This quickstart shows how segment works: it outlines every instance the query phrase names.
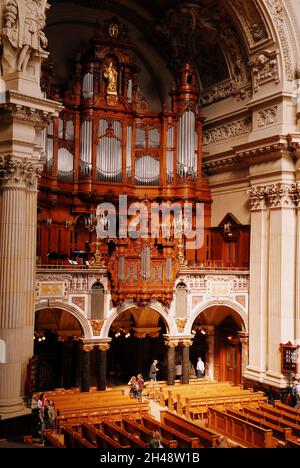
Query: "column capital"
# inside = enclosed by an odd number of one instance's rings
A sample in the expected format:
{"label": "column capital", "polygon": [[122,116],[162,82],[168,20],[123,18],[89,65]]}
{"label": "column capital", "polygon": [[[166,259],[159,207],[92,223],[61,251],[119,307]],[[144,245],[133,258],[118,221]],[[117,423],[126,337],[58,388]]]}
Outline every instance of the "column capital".
{"label": "column capital", "polygon": [[88,344],[83,344],[81,347],[81,348],[84,352],[88,353],[92,351],[93,351],[94,347],[94,345]]}
{"label": "column capital", "polygon": [[173,339],[166,339],[165,337],[164,341],[165,345],[170,348],[174,348],[178,346],[179,342],[177,338],[177,340]]}
{"label": "column capital", "polygon": [[215,326],[211,326],[205,325],[205,331],[207,336],[211,336],[215,334],[215,328],[216,328]]}
{"label": "column capital", "polygon": [[179,346],[186,347],[191,347],[193,344],[193,340],[189,339],[191,340],[184,340],[179,343]]}
{"label": "column capital", "polygon": [[99,344],[98,347],[99,350],[105,352],[109,350],[110,349],[110,345],[107,343],[102,343],[104,344]]}
{"label": "column capital", "polygon": [[250,198],[251,207],[251,211],[259,211],[265,209],[266,209],[266,198],[267,190],[265,186],[253,186],[248,190],[248,194]]}
{"label": "column capital", "polygon": [[38,181],[43,169],[43,164],[40,160],[26,159],[18,158],[11,155],[5,156],[0,156],[0,185],[2,188],[21,188],[36,189]]}

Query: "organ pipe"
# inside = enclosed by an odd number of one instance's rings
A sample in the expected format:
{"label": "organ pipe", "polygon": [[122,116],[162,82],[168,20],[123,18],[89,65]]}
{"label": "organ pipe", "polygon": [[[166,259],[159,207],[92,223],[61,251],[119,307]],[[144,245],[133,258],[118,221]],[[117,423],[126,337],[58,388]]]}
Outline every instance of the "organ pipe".
{"label": "organ pipe", "polygon": [[82,83],[82,95],[84,99],[93,97],[93,89],[94,85],[93,81],[93,73],[89,72],[84,75]]}
{"label": "organ pipe", "polygon": [[185,177],[189,175],[195,175],[196,170],[195,161],[196,160],[195,153],[196,148],[195,145],[195,127],[196,121],[194,112],[190,111],[186,111],[181,117],[179,121],[178,136],[178,155],[177,159],[178,167],[178,172],[181,177]]}

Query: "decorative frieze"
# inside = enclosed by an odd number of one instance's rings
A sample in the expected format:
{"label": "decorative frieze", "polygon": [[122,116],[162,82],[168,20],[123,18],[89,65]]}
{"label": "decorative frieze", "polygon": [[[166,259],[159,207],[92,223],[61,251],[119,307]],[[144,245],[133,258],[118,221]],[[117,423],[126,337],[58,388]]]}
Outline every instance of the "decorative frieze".
{"label": "decorative frieze", "polygon": [[269,36],[265,25],[262,16],[259,11],[253,0],[252,1],[238,0],[231,0],[231,5],[234,9],[242,25],[248,41],[250,47],[253,47],[262,41],[268,39]]}
{"label": "decorative frieze", "polygon": [[258,127],[263,127],[274,124],[278,122],[278,106],[274,106],[258,112],[258,118],[257,123]]}
{"label": "decorative frieze", "polygon": [[214,128],[204,131],[203,136],[203,145],[205,146],[218,143],[222,141],[226,141],[226,140],[238,137],[242,135],[249,134],[252,129],[252,121],[250,118],[247,118],[232,122],[219,127]]}
{"label": "decorative frieze", "polygon": [[285,70],[286,79],[292,82],[293,78],[293,60],[291,54],[293,49],[290,45],[289,40],[289,33],[287,29],[287,26],[290,22],[284,7],[283,0],[265,0],[269,13],[271,14],[280,39],[284,58]]}
{"label": "decorative frieze", "polygon": [[277,57],[277,52],[263,51],[257,57],[254,61],[250,62],[250,66],[252,66],[253,74],[253,83],[254,91],[257,92],[261,86],[271,81],[275,81],[276,84],[278,84],[280,80],[278,68]]}
{"label": "decorative frieze", "polygon": [[251,207],[252,210],[258,210],[266,208],[267,206],[271,208],[292,208],[298,206],[300,198],[299,193],[299,189],[298,185],[292,184],[277,183],[269,186],[253,186],[248,192],[250,197]]}
{"label": "decorative frieze", "polygon": [[234,80],[227,80],[214,86],[204,90],[200,96],[200,103],[202,107],[204,107],[231,97],[236,97],[239,99],[244,99],[251,94],[251,85],[244,86],[238,89]]}

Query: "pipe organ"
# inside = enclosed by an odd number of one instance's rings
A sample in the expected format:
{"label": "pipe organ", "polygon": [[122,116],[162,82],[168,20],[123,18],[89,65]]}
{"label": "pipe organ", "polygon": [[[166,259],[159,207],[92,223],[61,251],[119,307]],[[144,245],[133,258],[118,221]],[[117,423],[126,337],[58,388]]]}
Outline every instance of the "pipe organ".
{"label": "pipe organ", "polygon": [[[126,194],[129,201],[141,200],[175,202],[203,202],[205,206],[205,227],[209,229],[211,197],[207,181],[202,176],[202,132],[203,120],[198,103],[198,92],[195,72],[190,64],[184,62],[178,77],[170,87],[170,106],[164,105],[159,113],[152,113],[150,104],[142,93],[143,84],[139,79],[139,71],[134,54],[134,46],[120,25],[116,29],[96,26],[90,49],[81,55],[76,55],[72,77],[65,88],[51,85],[52,73],[49,65],[45,64],[42,80],[42,88],[49,98],[62,101],[64,108],[60,116],[52,121],[43,133],[41,144],[46,157],[45,167],[41,178],[39,195],[40,205],[41,246],[39,250],[44,259],[58,238],[66,250],[83,249],[85,243],[95,241],[95,233],[80,232],[81,217],[96,211],[97,205],[107,199],[117,205],[119,194]],[[139,253],[142,263],[143,281],[164,278],[172,280],[171,270],[175,266],[167,259],[155,270],[147,271],[149,249],[145,247],[144,251]],[[133,269],[128,273],[125,257],[119,256],[118,281],[126,281],[127,275],[135,279],[139,273]],[[193,262],[205,257],[205,246],[197,252],[187,254]],[[43,220],[53,216],[53,205],[58,219],[52,219],[51,229],[46,230]],[[71,226],[68,233],[60,226]],[[110,36],[112,30],[119,32]]]}

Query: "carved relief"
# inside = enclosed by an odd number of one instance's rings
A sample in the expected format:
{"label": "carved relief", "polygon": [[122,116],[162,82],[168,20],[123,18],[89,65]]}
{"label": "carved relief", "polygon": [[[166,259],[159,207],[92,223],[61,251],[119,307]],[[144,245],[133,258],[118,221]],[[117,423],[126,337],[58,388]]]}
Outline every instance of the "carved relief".
{"label": "carved relief", "polygon": [[292,207],[298,204],[298,190],[297,185],[293,184],[289,185],[289,184],[278,183],[267,186],[259,186],[253,187],[247,192],[250,196],[251,208],[252,210],[257,209],[262,209],[268,206],[271,208],[279,208]]}
{"label": "carved relief", "polygon": [[227,124],[223,126],[211,129],[204,131],[203,136],[203,145],[205,146],[223,141],[243,135],[251,133],[252,127],[252,122],[250,118],[246,118],[241,120],[240,120]]}
{"label": "carved relief", "polygon": [[2,65],[3,73],[26,72],[28,66],[32,60],[45,58],[49,55],[44,51],[48,44],[47,39],[43,31],[46,19],[45,12],[50,7],[45,0],[7,0],[3,13],[3,19],[2,42],[3,46],[2,57]]}
{"label": "carved relief", "polygon": [[257,121],[258,127],[263,127],[276,123],[278,120],[278,109],[277,105],[272,107],[258,112],[258,119]]}
{"label": "carved relief", "polygon": [[195,306],[196,307],[199,303],[203,302],[203,296],[194,296],[192,299],[192,306],[193,310]]}
{"label": "carved relief", "polygon": [[234,8],[241,22],[249,43],[250,47],[252,47],[261,41],[268,38],[268,33],[266,27],[260,14],[254,2],[253,1],[235,0],[231,0],[231,4]]}
{"label": "carved relief", "polygon": [[42,172],[43,168],[43,163],[40,161],[20,160],[11,156],[0,156],[0,186],[19,187],[26,187],[32,189],[32,188],[36,189],[38,180]]}
{"label": "carved relief", "polygon": [[85,309],[85,297],[72,297],[72,303],[76,305],[81,309],[84,311]]}
{"label": "carved relief", "polygon": [[90,320],[90,323],[93,331],[93,335],[95,336],[99,336],[104,323],[104,320]]}
{"label": "carved relief", "polygon": [[287,29],[287,24],[289,24],[289,19],[285,11],[284,6],[282,0],[265,0],[269,11],[273,18],[281,43],[283,52],[285,67],[285,72],[287,80],[292,81],[293,79],[293,61],[291,56],[291,52],[292,48],[290,45],[288,37],[289,37],[289,32]]}
{"label": "carved relief", "polygon": [[251,206],[251,210],[260,210],[265,208],[266,206],[266,187],[262,186],[252,186],[250,190],[248,192],[250,199]]}
{"label": "carved relief", "polygon": [[250,62],[250,66],[252,66],[253,71],[254,91],[257,92],[260,88],[260,86],[268,82],[273,81],[278,84],[280,80],[279,75],[277,59],[276,52],[263,51],[256,59],[255,61]]}
{"label": "carved relief", "polygon": [[185,328],[186,322],[187,324],[187,319],[182,319],[178,318],[177,320],[176,318],[176,322],[177,328],[179,333],[183,333]]}
{"label": "carved relief", "polygon": [[235,96],[239,99],[244,99],[251,94],[251,86],[247,85],[239,89],[237,89],[236,85],[234,80],[227,80],[226,82],[220,83],[213,87],[207,89],[201,93],[200,98],[200,103],[202,107],[205,107],[216,102]]}

